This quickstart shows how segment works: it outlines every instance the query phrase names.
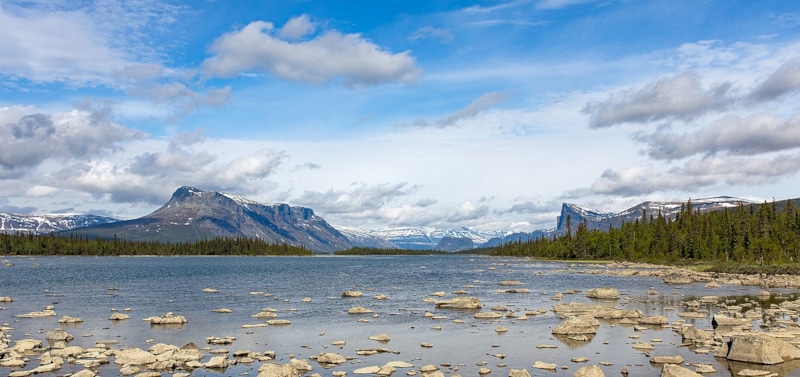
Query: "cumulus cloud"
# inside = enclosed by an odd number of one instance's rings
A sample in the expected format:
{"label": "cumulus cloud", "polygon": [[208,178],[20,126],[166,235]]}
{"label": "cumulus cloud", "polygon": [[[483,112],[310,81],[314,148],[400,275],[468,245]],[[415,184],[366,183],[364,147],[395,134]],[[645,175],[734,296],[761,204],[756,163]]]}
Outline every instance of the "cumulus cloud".
{"label": "cumulus cloud", "polygon": [[545,204],[535,203],[531,201],[526,201],[522,203],[517,203],[513,204],[510,208],[503,210],[497,211],[495,212],[499,214],[514,213],[524,213],[529,214],[534,213],[551,212],[553,208],[554,203],[547,203]]}
{"label": "cumulus cloud", "polygon": [[224,35],[215,40],[209,49],[214,55],[203,62],[203,71],[210,75],[228,77],[252,70],[257,70],[267,72],[283,79],[311,84],[322,84],[340,80],[349,87],[369,86],[390,82],[413,82],[420,72],[413,57],[407,51],[394,54],[365,39],[360,34],[344,34],[334,31],[329,31],[311,40],[293,43],[276,38],[273,23],[261,21],[255,21],[240,29]]}
{"label": "cumulus cloud", "polygon": [[389,183],[374,185],[359,184],[348,190],[336,190],[330,189],[324,192],[306,191],[298,198],[295,201],[300,204],[314,208],[327,213],[354,213],[380,210],[384,206],[391,201],[397,198],[409,195],[419,189],[419,186],[409,184],[405,182],[391,184]]}
{"label": "cumulus cloud", "polygon": [[782,65],[763,82],[756,87],[750,95],[750,99],[757,102],[773,100],[795,91],[800,90],[800,58],[786,62]]}
{"label": "cumulus cloud", "polygon": [[292,18],[282,27],[278,33],[281,38],[291,40],[296,40],[304,37],[314,32],[316,28],[316,24],[310,20],[309,16],[305,14]]}
{"label": "cumulus cloud", "polygon": [[613,94],[605,101],[587,103],[581,112],[590,115],[589,128],[599,128],[608,127],[624,123],[645,123],[654,121],[674,119],[681,120],[690,120],[709,112],[723,109],[730,105],[733,100],[731,93],[732,84],[728,82],[717,84],[708,88],[703,88],[695,74],[688,72],[661,78],[640,88],[621,91]]}
{"label": "cumulus cloud", "polygon": [[708,156],[687,161],[681,166],[676,166],[663,171],[649,166],[641,166],[620,170],[607,169],[587,190],[575,190],[580,195],[594,194],[622,196],[626,197],[647,195],[657,192],[679,191],[686,192],[695,192],[700,189],[720,185],[755,185],[775,182],[800,172],[800,154],[784,154],[771,157],[757,158]]}
{"label": "cumulus cloud", "polygon": [[173,139],[164,150],[156,152],[147,152],[134,157],[131,162],[115,163],[109,160],[93,161],[79,161],[57,172],[51,179],[61,187],[91,194],[98,197],[108,197],[112,202],[162,204],[177,187],[188,185],[210,190],[229,191],[244,194],[266,191],[271,187],[267,179],[281,163],[285,153],[265,149],[234,159],[222,161],[201,149],[191,149],[200,142],[194,139],[193,134],[182,134]]}
{"label": "cumulus cloud", "polygon": [[114,123],[106,109],[96,109],[74,110],[68,113],[47,114],[21,112],[18,107],[0,108],[0,171],[11,172],[16,171],[20,172],[35,167],[48,160],[55,159],[67,160],[91,157],[115,149],[121,141],[143,137],[143,133],[123,127]]}
{"label": "cumulus cloud", "polygon": [[448,216],[447,221],[452,223],[457,222],[463,222],[482,218],[490,212],[490,208],[485,205],[477,205],[470,201],[468,201],[463,203]]}
{"label": "cumulus cloud", "polygon": [[796,117],[787,121],[770,114],[756,114],[743,119],[737,116],[729,115],[717,120],[706,127],[690,133],[673,133],[665,128],[661,128],[650,134],[639,133],[634,136],[634,140],[648,144],[646,152],[652,158],[662,160],[669,160],[685,158],[697,154],[713,154],[724,152],[733,155],[752,155],[790,149],[800,147],[800,118]]}

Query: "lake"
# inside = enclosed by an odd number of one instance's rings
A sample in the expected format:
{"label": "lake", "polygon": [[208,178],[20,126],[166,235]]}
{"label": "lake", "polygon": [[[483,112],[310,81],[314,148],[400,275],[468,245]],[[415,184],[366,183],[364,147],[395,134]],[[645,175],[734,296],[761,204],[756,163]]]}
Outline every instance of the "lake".
{"label": "lake", "polygon": [[[446,375],[476,376],[481,367],[489,368],[494,376],[507,376],[509,369],[528,369],[532,375],[570,375],[581,366],[603,362],[611,364],[601,367],[607,376],[618,376],[625,365],[633,376],[659,376],[661,366],[651,366],[646,355],[630,347],[635,342],[655,342],[651,355],[680,355],[689,363],[713,364],[720,376],[729,376],[727,361],[680,346],[682,338],[670,329],[635,330],[633,326],[602,319],[597,335],[590,342],[562,342],[550,333],[562,320],[550,310],[558,302],[602,303],[651,315],[663,315],[675,322],[682,301],[710,294],[736,300],[755,300],[759,287],[724,286],[708,291],[700,283],[682,286],[664,285],[657,278],[609,276],[566,272],[567,264],[459,255],[430,256],[198,257],[70,257],[4,258],[12,267],[0,267],[0,296],[11,296],[15,301],[0,304],[0,320],[14,329],[6,333],[13,342],[27,337],[44,341],[44,333],[60,326],[76,337],[68,344],[91,348],[98,341],[117,340],[115,347],[149,348],[154,342],[181,346],[192,341],[201,347],[222,348],[206,344],[206,337],[236,337],[234,343],[223,347],[229,350],[275,351],[278,363],[287,363],[291,357],[304,359],[322,352],[333,352],[353,358],[347,363],[327,369],[312,361],[313,372],[328,377],[335,371],[348,371],[403,359],[419,367],[429,364],[440,366]],[[475,311],[439,309],[422,300],[452,298],[458,289],[482,300],[485,312],[499,305],[514,311],[545,309],[546,313],[523,320],[505,317],[497,320],[473,319]],[[192,375],[256,375],[261,361],[248,365],[233,365],[222,371],[195,370]],[[279,319],[291,320],[291,325],[245,328],[241,325],[263,324],[265,320],[250,317],[267,307],[275,309]],[[584,297],[585,291],[602,286],[616,287],[624,296],[618,301],[598,301]],[[153,326],[141,319],[169,312],[187,317],[188,323],[181,326]],[[519,280],[531,293],[497,293],[499,280]],[[43,318],[18,318],[14,315],[42,310],[53,304],[58,316]],[[394,352],[365,356],[356,356],[356,349],[384,347]],[[536,360],[569,368],[552,372],[531,368]],[[782,364],[780,374],[800,376],[797,362]],[[62,315],[82,318],[84,322],[70,326],[56,323]],[[109,321],[112,309],[125,310],[131,320]],[[374,314],[351,315],[346,310],[359,305],[374,310]],[[702,329],[712,329],[709,317],[686,321]],[[100,367],[100,375],[118,375],[118,367],[113,364]],[[79,365],[66,365],[52,376],[80,371]],[[340,293],[351,290],[363,291],[362,298],[344,298]],[[391,340],[382,344],[367,337],[387,333]],[[579,293],[563,295],[563,301],[553,301],[554,294],[572,289]],[[796,292],[772,289],[774,296],[790,297]],[[347,342],[341,349],[330,344],[339,339]],[[571,362],[576,356],[590,359],[585,363]],[[446,292],[445,297],[429,296],[434,292]],[[212,312],[220,308],[231,309],[231,313]],[[39,366],[34,359],[24,370]],[[494,331],[500,325],[509,330],[503,333]],[[714,305],[705,304],[704,308],[714,313]],[[647,295],[651,286],[659,295]],[[400,369],[394,375],[404,375],[408,370]],[[0,367],[5,375],[13,370]],[[557,348],[536,348],[540,344]],[[424,316],[430,311],[436,319]],[[386,300],[374,299],[385,294]]]}

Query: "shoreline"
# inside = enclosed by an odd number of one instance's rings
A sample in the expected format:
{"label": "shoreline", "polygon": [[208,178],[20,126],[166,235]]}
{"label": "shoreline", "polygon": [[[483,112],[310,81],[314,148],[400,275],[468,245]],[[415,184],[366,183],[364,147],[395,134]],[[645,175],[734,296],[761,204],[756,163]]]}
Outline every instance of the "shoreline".
{"label": "shoreline", "polygon": [[[650,363],[656,357],[683,356],[675,365],[692,370],[707,370],[724,362],[734,375],[742,370],[761,370],[782,375],[797,375],[798,361],[781,360],[775,367],[726,359],[721,348],[735,339],[768,336],[797,348],[800,330],[795,321],[800,315],[800,302],[780,294],[775,308],[745,301],[737,302],[715,295],[719,287],[703,287],[708,296],[686,297],[676,293],[689,284],[714,282],[721,277],[669,266],[630,263],[576,264],[557,262],[567,268],[551,270],[553,274],[605,275],[622,278],[618,283],[657,278],[676,278],[662,287],[676,290],[655,295],[629,296],[625,286],[610,287],[611,296],[588,297],[590,292],[565,287],[556,291],[540,291],[529,282],[544,276],[539,269],[524,270],[527,266],[550,262],[493,257],[474,261],[476,276],[483,276],[482,281],[464,286],[462,292],[431,291],[414,297],[412,307],[397,307],[391,300],[405,291],[399,286],[397,291],[360,287],[363,298],[308,296],[308,300],[283,296],[280,292],[249,292],[251,297],[274,302],[276,312],[265,310],[263,318],[243,319],[225,313],[216,301],[227,293],[225,288],[196,287],[209,302],[199,302],[202,310],[241,329],[228,335],[208,327],[190,330],[205,335],[188,342],[166,342],[159,338],[166,333],[180,338],[199,319],[197,312],[151,315],[145,306],[115,311],[132,318],[91,325],[109,329],[81,335],[82,322],[69,323],[59,309],[64,303],[52,304],[55,314],[31,318],[20,317],[12,294],[0,314],[3,318],[15,316],[0,329],[0,365],[26,362],[19,367],[0,366],[0,370],[21,377],[37,369],[46,375],[83,372],[151,376],[226,375],[231,374],[269,376],[267,369],[279,369],[290,374],[330,376],[381,375],[395,369],[392,376],[470,376],[488,370],[492,376],[506,376],[526,370],[530,374],[553,373],[550,368],[555,364],[558,375],[573,375],[582,367],[596,366],[609,377],[630,369],[633,375],[655,375],[678,359],[656,359],[667,363]],[[336,318],[321,318],[315,326],[304,325],[299,315],[331,304],[365,308],[351,314],[343,313],[340,320],[360,329],[358,335],[337,333]],[[598,321],[583,329],[596,334],[555,334],[555,328],[570,319],[588,315]],[[300,345],[279,345],[247,349],[248,339],[259,336],[301,336]],[[478,309],[439,309],[437,302],[472,295],[485,303]],[[468,351],[464,346],[485,350],[473,356],[446,356],[447,338],[467,337],[473,345],[451,344],[453,351]],[[112,342],[126,326],[153,334],[144,341]],[[540,320],[546,333],[522,335]],[[21,334],[14,327],[28,324],[40,330]],[[57,339],[58,327],[73,335],[73,340]],[[125,358],[134,351],[147,363],[138,364]],[[512,349],[526,344],[537,347],[532,358],[525,349]],[[609,347],[627,347],[620,360]],[[384,333],[390,338],[384,342],[365,338]],[[529,303],[543,298],[549,303],[534,309]],[[288,324],[269,324],[266,319],[289,319]],[[528,276],[527,282],[505,279],[509,276]],[[478,319],[476,313],[493,313],[494,318]],[[729,320],[723,328],[714,329],[711,323]],[[413,265],[414,269],[431,270],[434,265]],[[393,324],[383,321],[396,317],[401,321]],[[423,257],[415,259],[426,264],[432,260]],[[688,276],[691,282],[673,282]],[[187,322],[173,318],[185,314]],[[734,285],[735,278],[720,285]],[[34,344],[29,350],[21,348],[25,344]],[[202,357],[190,361],[188,354]],[[114,289],[126,290],[125,283]],[[344,358],[342,363],[326,362]],[[351,287],[341,286],[342,294]],[[479,338],[468,335],[477,331]],[[435,351],[437,356],[425,356]]]}

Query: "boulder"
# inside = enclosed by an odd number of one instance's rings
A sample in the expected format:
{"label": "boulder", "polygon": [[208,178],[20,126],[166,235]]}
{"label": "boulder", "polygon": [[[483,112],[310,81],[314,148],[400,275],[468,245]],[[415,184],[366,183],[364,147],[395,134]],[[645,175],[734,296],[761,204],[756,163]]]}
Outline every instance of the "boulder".
{"label": "boulder", "polygon": [[744,325],[749,325],[752,321],[752,319],[744,318],[734,318],[730,317],[720,314],[715,314],[712,318],[712,327],[716,329],[718,326],[729,327]]}
{"label": "boulder", "polygon": [[640,324],[647,325],[665,325],[669,324],[669,323],[668,319],[664,316],[643,316],[638,319],[638,323]]}
{"label": "boulder", "polygon": [[291,321],[284,319],[275,319],[273,320],[268,320],[267,323],[268,325],[275,326],[290,325],[291,323]]}
{"label": "boulder", "polygon": [[341,364],[347,361],[346,357],[339,354],[333,353],[325,353],[317,358],[317,362],[321,364]]}
{"label": "boulder", "polygon": [[74,339],[74,337],[61,328],[57,328],[46,332],[45,339],[49,341],[70,341]]}
{"label": "boulder", "polygon": [[681,355],[678,355],[674,356],[654,356],[650,358],[650,363],[659,364],[682,364],[684,360]]}
{"label": "boulder", "polygon": [[210,369],[223,369],[227,368],[228,364],[227,357],[225,356],[216,356],[211,358],[208,362],[204,364],[204,367]]}
{"label": "boulder", "polygon": [[497,283],[498,285],[505,286],[520,286],[524,284],[523,282],[514,280],[505,280]]}
{"label": "boulder", "polygon": [[147,318],[151,324],[161,325],[165,325],[184,324],[188,322],[184,316],[176,315],[170,312],[160,317],[153,317]]}
{"label": "boulder", "polygon": [[614,288],[610,287],[601,287],[599,288],[595,288],[588,291],[585,296],[588,298],[605,299],[620,299],[620,294],[618,290]]}
{"label": "boulder", "polygon": [[307,360],[299,359],[290,359],[290,364],[294,366],[298,371],[302,373],[304,372],[311,371],[313,368],[308,362]]}
{"label": "boulder", "polygon": [[115,358],[115,363],[118,365],[123,365],[134,366],[150,364],[156,362],[157,360],[156,356],[148,352],[138,348],[128,348],[121,351]]}
{"label": "boulder", "polygon": [[436,301],[434,304],[436,308],[461,309],[479,309],[483,307],[482,302],[478,298],[474,297],[456,297],[448,300]]}
{"label": "boulder", "polygon": [[73,317],[67,316],[66,315],[61,317],[58,321],[58,323],[71,324],[79,323],[84,322],[81,318],[77,317]]}
{"label": "boulder", "polygon": [[[552,334],[557,335],[567,335],[590,334],[597,334],[597,329],[593,326],[593,322],[588,321],[586,314],[580,316],[570,317],[566,319],[560,324],[552,330]],[[597,321],[593,317],[592,320]]]}
{"label": "boulder", "polygon": [[796,359],[800,359],[800,349],[784,340],[771,337],[767,335],[755,334],[750,334],[746,335],[733,335],[728,345],[728,352],[726,356],[726,360],[758,364],[770,365],[777,364]]}
{"label": "boulder", "polygon": [[117,312],[113,312],[109,318],[109,320],[114,320],[116,321],[121,320],[125,320],[130,319],[130,316],[129,315]]}
{"label": "boulder", "polygon": [[362,295],[364,294],[360,291],[343,291],[341,294],[342,297],[351,297],[356,298],[364,296]]}
{"label": "boulder", "polygon": [[600,367],[596,365],[587,365],[589,366],[584,366],[575,371],[573,377],[605,377],[604,373]]}
{"label": "boulder", "polygon": [[494,312],[478,312],[473,315],[474,318],[479,319],[494,319],[501,318],[504,316],[500,313]]}
{"label": "boulder", "polygon": [[348,310],[348,314],[365,314],[374,313],[374,311],[365,307],[360,306],[358,307],[353,307]]}
{"label": "boulder", "polygon": [[510,369],[509,372],[508,377],[531,377],[531,376],[527,369]]}
{"label": "boulder", "polygon": [[77,372],[71,375],[73,376],[70,377],[95,377],[96,375],[96,373],[92,371],[87,369],[83,369],[83,370]]}
{"label": "boulder", "polygon": [[701,377],[703,376],[689,369],[673,364],[664,364],[661,371],[660,377]]}
{"label": "boulder", "polygon": [[368,339],[377,341],[382,342],[386,342],[390,341],[390,338],[388,334],[379,334],[377,335],[369,336]]}
{"label": "boulder", "polygon": [[533,363],[533,368],[547,370],[555,371],[557,368],[557,364],[553,363],[548,363],[540,361],[535,361],[534,365]]}
{"label": "boulder", "polygon": [[291,364],[281,364],[283,365],[265,363],[258,369],[258,373],[257,377],[300,377],[300,372]]}

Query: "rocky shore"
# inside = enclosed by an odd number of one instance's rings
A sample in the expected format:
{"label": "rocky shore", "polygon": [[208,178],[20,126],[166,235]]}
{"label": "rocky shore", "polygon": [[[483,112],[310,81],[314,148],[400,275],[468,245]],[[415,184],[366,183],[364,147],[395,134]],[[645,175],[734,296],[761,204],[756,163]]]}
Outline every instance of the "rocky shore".
{"label": "rocky shore", "polygon": [[[553,349],[562,344],[571,348],[590,343],[604,326],[632,328],[632,332],[625,341],[636,353],[641,353],[662,377],[731,375],[740,376],[779,376],[796,374],[800,357],[800,300],[788,296],[765,308],[752,301],[733,301],[714,294],[714,290],[724,285],[757,286],[762,288],[758,298],[771,298],[770,288],[800,288],[800,278],[793,276],[750,276],[702,273],[675,267],[625,263],[570,265],[563,273],[655,277],[674,287],[697,283],[703,284],[709,295],[681,301],[669,309],[680,319],[670,321],[666,316],[645,314],[641,309],[629,309],[633,304],[647,299],[620,294],[621,287],[602,286],[583,292],[566,288],[559,292],[531,292],[522,281],[497,280],[495,293],[509,297],[507,304],[487,307],[480,297],[470,295],[467,288],[449,293],[436,291],[419,300],[430,308],[418,314],[421,327],[427,321],[448,320],[448,311],[469,311],[476,324],[495,323],[494,331],[499,334],[509,332],[508,326],[538,316],[556,316],[559,322],[548,334],[557,344],[545,342],[536,345],[536,349]],[[226,375],[226,371],[244,365],[256,370],[259,377],[308,376],[400,375],[429,377],[460,376],[466,364],[422,363],[404,357],[404,350],[391,349],[392,334],[376,333],[369,337],[379,347],[344,349],[352,339],[338,339],[303,357],[294,357],[305,350],[258,350],[231,348],[237,342],[235,337],[208,336],[203,344],[169,344],[150,341],[137,347],[124,346],[113,340],[102,340],[89,347],[70,345],[75,338],[66,327],[43,329],[36,334],[17,334],[13,324],[37,318],[58,317],[58,325],[77,326],[84,322],[81,318],[57,314],[54,305],[39,311],[14,314],[14,320],[0,326],[0,373],[15,377],[43,374],[88,377],[110,373],[137,377],[206,375],[206,373]],[[523,377],[554,373],[579,377],[617,375],[628,376],[631,365],[594,360],[576,352],[569,365],[554,363],[547,360],[532,360],[526,365],[508,365],[503,353],[486,354],[495,361],[493,368],[487,361],[474,360],[479,375]],[[386,294],[366,294],[348,289],[341,292],[341,299],[357,302],[346,311],[353,321],[366,322],[383,314],[373,309],[370,303],[391,300]],[[290,326],[293,322],[278,317],[277,310],[267,307],[250,315],[255,323],[241,323],[242,331],[269,326]],[[183,326],[192,319],[173,313],[140,319],[149,326]],[[665,343],[661,338],[639,339],[646,329],[669,329],[681,340],[670,344],[675,353],[664,353]],[[547,294],[553,303],[549,308],[530,309],[518,304],[530,294]],[[677,349],[686,349],[709,360],[725,361],[731,372],[717,370],[712,363],[687,362]],[[107,321],[136,321],[129,315],[113,309]],[[376,354],[390,355],[396,359],[371,366],[369,357]],[[207,310],[224,316],[232,311],[227,308],[214,307]],[[0,296],[0,304],[15,305],[12,296]],[[281,362],[275,357],[280,352],[289,353],[289,362]],[[307,296],[299,302],[312,306],[315,300]],[[567,299],[579,296],[590,299],[590,303]],[[699,327],[691,323],[699,320],[711,325]],[[429,342],[420,342],[419,348],[434,347]],[[654,297],[661,294],[652,288],[647,292]],[[217,290],[205,289],[203,293],[216,294]],[[432,326],[433,330],[441,331],[442,326]],[[462,318],[452,323],[465,323]],[[652,353],[657,346],[662,352]]]}

